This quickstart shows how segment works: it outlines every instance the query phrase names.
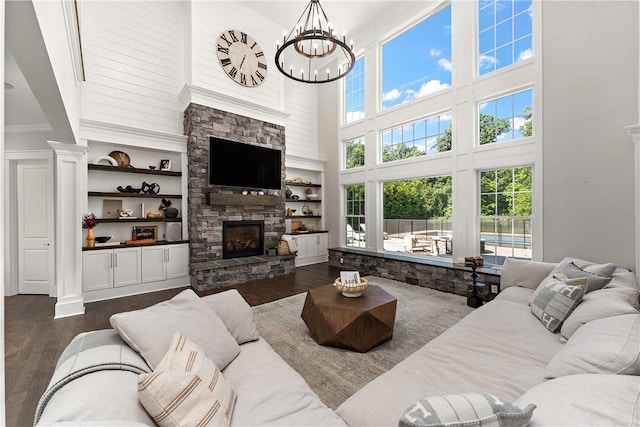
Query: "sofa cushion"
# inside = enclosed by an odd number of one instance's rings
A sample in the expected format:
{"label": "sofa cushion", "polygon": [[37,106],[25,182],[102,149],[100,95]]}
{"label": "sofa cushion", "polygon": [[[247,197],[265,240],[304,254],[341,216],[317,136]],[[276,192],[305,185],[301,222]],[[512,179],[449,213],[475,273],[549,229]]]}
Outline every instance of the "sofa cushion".
{"label": "sofa cushion", "polygon": [[587,284],[587,278],[571,279],[567,280],[570,284],[555,277],[545,279],[538,288],[532,297],[531,306],[531,311],[542,323],[548,330],[554,333],[558,331],[565,319],[567,319],[571,313],[580,302],[585,292]]}
{"label": "sofa cushion", "polygon": [[572,263],[585,271],[598,275],[603,276],[612,276],[618,267],[612,263],[606,263],[600,264],[593,262],[571,257],[567,257],[560,261],[557,265],[553,272],[557,272],[562,270],[568,264]]}
{"label": "sofa cushion", "polygon": [[230,290],[206,296],[201,298],[222,320],[228,330],[235,339],[240,344],[258,339],[259,337],[253,316],[253,311],[249,305],[235,288]]}
{"label": "sofa cushion", "polygon": [[612,279],[604,288],[629,288],[636,289],[640,290],[640,284],[637,277],[635,273],[626,271],[627,272],[618,272],[613,274]]}
{"label": "sofa cushion", "polygon": [[478,393],[464,393],[460,394],[437,396],[424,398],[409,407],[400,419],[398,425],[402,427],[435,427],[439,426],[456,427],[464,427],[507,424],[512,427],[525,426],[531,418],[535,405],[531,404],[522,409],[510,403],[505,402],[493,395]]}
{"label": "sofa cushion", "polygon": [[138,375],[138,396],[141,403],[159,426],[229,426],[236,398],[236,392],[213,362],[205,355],[204,351],[177,331],[172,340],[168,351],[154,372]]}
{"label": "sofa cushion", "polygon": [[577,374],[558,378],[544,382],[530,389],[514,402],[518,406],[523,407],[529,404],[536,404],[536,409],[528,427],[551,426],[630,426],[638,424],[638,402],[640,402],[640,376]]}
{"label": "sofa cushion", "polygon": [[583,269],[579,267],[573,262],[567,264],[561,268],[561,272],[569,278],[586,278],[588,282],[588,287],[585,292],[590,292],[604,288],[612,279],[612,276],[601,276],[590,272]]}
{"label": "sofa cushion", "polygon": [[506,300],[518,303],[528,307],[528,302],[532,295],[534,291],[529,288],[517,286],[512,286],[500,291],[500,293],[493,300]]}
{"label": "sofa cushion", "polygon": [[640,293],[637,289],[621,287],[617,288],[607,288],[591,292],[587,294],[583,297],[582,301],[565,321],[561,328],[561,335],[564,339],[568,339],[583,325],[589,322],[597,319],[625,314],[636,314],[640,308]]}
{"label": "sofa cushion", "polygon": [[581,327],[568,341],[562,350],[557,353],[549,363],[545,371],[545,379],[551,379],[562,376],[582,373],[605,374],[617,374],[640,375],[640,314],[629,314],[595,320]]}
{"label": "sofa cushion", "polygon": [[219,369],[223,369],[236,357],[240,350],[239,345],[226,328],[223,322],[191,289],[182,292],[171,299],[141,310],[119,313],[111,316],[110,321],[112,326],[128,344],[144,358],[151,368],[155,369],[167,350],[175,332],[180,331],[204,350],[208,357],[212,359]]}
{"label": "sofa cushion", "polygon": [[546,277],[553,271],[557,264],[544,262],[521,260],[510,258],[506,258],[502,270],[500,282],[501,290],[514,286],[524,287],[535,290]]}

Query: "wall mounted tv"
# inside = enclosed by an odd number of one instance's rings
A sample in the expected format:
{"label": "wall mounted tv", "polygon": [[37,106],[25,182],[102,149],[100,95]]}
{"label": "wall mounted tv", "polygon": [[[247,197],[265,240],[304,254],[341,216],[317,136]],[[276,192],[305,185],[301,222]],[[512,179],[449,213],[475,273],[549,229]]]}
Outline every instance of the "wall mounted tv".
{"label": "wall mounted tv", "polygon": [[212,137],[210,138],[209,184],[214,185],[240,187],[248,189],[281,189],[282,183],[281,158],[283,153],[279,150]]}

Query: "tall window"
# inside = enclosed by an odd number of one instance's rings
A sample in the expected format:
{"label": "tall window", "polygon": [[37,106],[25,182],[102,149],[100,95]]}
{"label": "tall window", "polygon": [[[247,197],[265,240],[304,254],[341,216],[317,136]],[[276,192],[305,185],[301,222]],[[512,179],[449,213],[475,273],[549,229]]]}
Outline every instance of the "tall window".
{"label": "tall window", "polygon": [[532,98],[532,91],[531,89],[483,102],[479,106],[479,145],[518,139],[533,135]]}
{"label": "tall window", "polygon": [[365,221],[365,188],[364,184],[350,185],[345,187],[346,201],[346,242],[347,246],[358,247],[365,247],[366,234]]}
{"label": "tall window", "polygon": [[382,132],[382,146],[383,162],[386,162],[432,154],[451,150],[451,113],[446,113],[437,116],[433,116],[387,130]]}
{"label": "tall window", "polygon": [[354,139],[347,141],[345,145],[346,152],[345,153],[345,169],[355,168],[364,166],[365,162],[365,150],[364,137],[359,137]]}
{"label": "tall window", "polygon": [[352,70],[345,78],[345,123],[349,123],[365,118],[365,94],[364,57],[360,57],[356,61]]}
{"label": "tall window", "polygon": [[526,59],[533,55],[532,29],[532,0],[479,0],[479,30],[478,63],[479,75],[483,75]]}
{"label": "tall window", "polygon": [[383,44],[382,49],[382,108],[387,109],[431,94],[447,88],[451,86],[451,6],[447,7]]}
{"label": "tall window", "polygon": [[532,167],[519,167],[484,171],[480,172],[480,215],[481,245],[484,249],[483,257],[491,264],[503,264],[506,257],[530,259],[532,254],[531,249],[532,241],[531,232],[532,210]]}
{"label": "tall window", "polygon": [[428,178],[418,178],[385,182],[383,183],[384,245],[385,250],[426,255],[451,256],[452,240],[452,176],[440,176]]}

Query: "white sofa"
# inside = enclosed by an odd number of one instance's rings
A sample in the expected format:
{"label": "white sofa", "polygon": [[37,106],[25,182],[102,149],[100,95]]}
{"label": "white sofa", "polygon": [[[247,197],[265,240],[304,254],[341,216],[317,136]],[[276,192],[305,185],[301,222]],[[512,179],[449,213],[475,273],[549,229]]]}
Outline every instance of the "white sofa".
{"label": "white sofa", "polygon": [[[201,299],[222,319],[226,328],[239,344],[238,355],[213,355],[233,359],[221,372],[238,392],[230,425],[323,425],[380,426],[397,425],[407,411],[424,397],[468,393],[493,394],[523,409],[536,405],[529,425],[640,425],[640,289],[634,273],[616,272],[603,289],[587,292],[556,333],[550,332],[539,318],[533,315],[529,302],[536,292],[534,307],[545,294],[537,288],[550,288],[571,261],[591,273],[610,273],[615,266],[591,264],[572,259],[555,264],[509,260],[505,265],[501,281],[502,291],[495,300],[474,311],[457,324],[347,399],[335,412],[326,407],[298,374],[283,361],[263,339],[257,339],[250,308],[231,291]],[[137,374],[119,371],[99,371],[72,381],[53,393],[45,393],[39,425],[117,425],[154,424],[137,400]],[[81,359],[87,351],[78,351],[78,342],[103,333],[123,349],[124,359],[136,359],[136,364],[145,363],[129,346],[146,355],[145,359],[154,360],[149,353],[156,350],[135,345],[137,332],[143,336],[160,327],[156,318],[142,319],[135,313],[111,323],[120,331],[94,332],[78,336],[61,357],[52,385],[69,373],[69,357]],[[206,340],[214,342],[215,348],[232,347],[208,332]],[[582,278],[575,282],[562,276],[573,285],[585,287]],[[99,345],[100,355],[109,354]],[[129,345],[122,343],[119,336],[124,336]],[[203,311],[197,316],[208,317]],[[86,360],[94,357],[87,353]]]}

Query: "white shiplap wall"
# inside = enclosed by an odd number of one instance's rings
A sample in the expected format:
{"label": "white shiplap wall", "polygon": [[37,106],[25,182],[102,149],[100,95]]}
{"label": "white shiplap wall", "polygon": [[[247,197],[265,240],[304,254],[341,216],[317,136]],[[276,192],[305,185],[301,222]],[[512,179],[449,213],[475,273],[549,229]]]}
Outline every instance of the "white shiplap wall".
{"label": "white shiplap wall", "polygon": [[82,29],[86,78],[83,94],[82,118],[127,126],[171,133],[179,133],[181,129],[177,95],[179,88],[181,75],[184,4],[180,2],[150,1],[120,2],[103,1],[99,2],[84,2],[82,6]]}

